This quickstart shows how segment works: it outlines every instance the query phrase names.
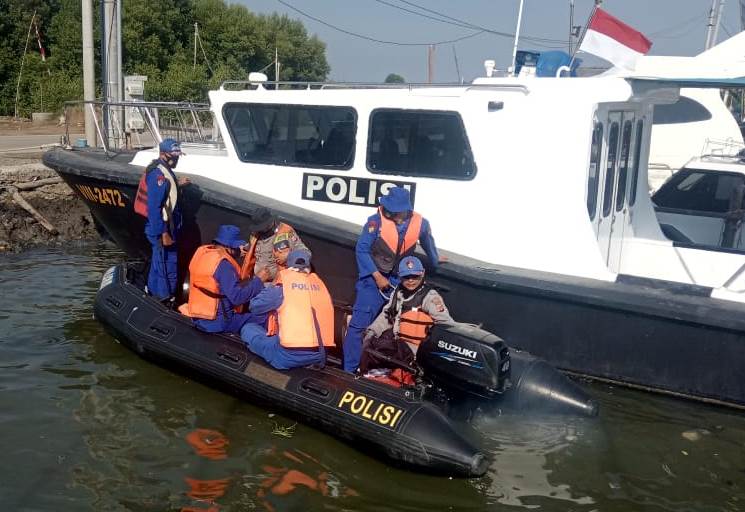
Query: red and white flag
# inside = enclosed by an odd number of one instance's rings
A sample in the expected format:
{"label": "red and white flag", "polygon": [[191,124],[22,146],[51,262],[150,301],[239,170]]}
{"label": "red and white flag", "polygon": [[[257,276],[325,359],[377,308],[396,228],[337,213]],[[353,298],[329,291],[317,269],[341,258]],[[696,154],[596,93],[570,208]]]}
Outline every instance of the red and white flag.
{"label": "red and white flag", "polygon": [[37,22],[35,18],[34,17],[33,23],[35,31],[35,35],[38,43],[39,51],[42,61],[46,62],[46,54],[44,46],[43,46],[41,37]]}
{"label": "red and white flag", "polygon": [[615,66],[634,70],[637,59],[646,54],[652,46],[651,42],[641,33],[599,8],[596,8],[581,44],[579,50],[596,55],[610,62]]}

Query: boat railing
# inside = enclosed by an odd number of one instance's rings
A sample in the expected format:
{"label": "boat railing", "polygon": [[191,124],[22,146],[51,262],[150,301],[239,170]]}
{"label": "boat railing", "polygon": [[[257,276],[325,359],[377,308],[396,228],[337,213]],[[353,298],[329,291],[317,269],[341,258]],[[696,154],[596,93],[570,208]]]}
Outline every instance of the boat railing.
{"label": "boat railing", "polygon": [[706,138],[701,153],[700,157],[712,157],[733,158],[737,157],[739,152],[745,149],[745,145],[741,139],[739,140],[731,138],[723,139],[712,139]]}
{"label": "boat railing", "polygon": [[[225,145],[222,139],[216,122],[208,104],[184,102],[159,102],[137,101],[108,102],[104,101],[73,101],[65,103],[65,141],[69,144],[81,147],[87,145],[103,147],[107,151],[117,151],[129,149],[141,149],[155,146],[165,138],[173,138],[187,144],[212,149],[224,149]],[[97,141],[71,140],[80,130],[86,112],[90,114],[95,128]]]}
{"label": "boat railing", "polygon": [[378,83],[356,82],[323,82],[289,81],[262,81],[240,80],[226,80],[221,83],[220,89],[225,91],[228,87],[238,90],[251,88],[255,89],[278,90],[290,90],[294,89],[315,90],[342,89],[392,89],[413,91],[427,89],[459,89],[465,92],[475,90],[510,90],[529,94],[529,89],[525,84],[509,83],[489,83],[473,84],[451,83]]}

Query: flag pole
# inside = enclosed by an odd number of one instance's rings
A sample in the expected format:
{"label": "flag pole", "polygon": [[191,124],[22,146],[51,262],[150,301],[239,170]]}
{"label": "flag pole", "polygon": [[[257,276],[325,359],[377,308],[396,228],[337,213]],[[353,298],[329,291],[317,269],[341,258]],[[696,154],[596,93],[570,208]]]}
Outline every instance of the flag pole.
{"label": "flag pole", "polygon": [[593,9],[585,25],[584,26],[579,39],[571,55],[569,66],[570,72],[571,73],[572,66],[575,59],[577,53],[583,41],[587,31],[599,7],[599,2],[596,1],[594,5]]}

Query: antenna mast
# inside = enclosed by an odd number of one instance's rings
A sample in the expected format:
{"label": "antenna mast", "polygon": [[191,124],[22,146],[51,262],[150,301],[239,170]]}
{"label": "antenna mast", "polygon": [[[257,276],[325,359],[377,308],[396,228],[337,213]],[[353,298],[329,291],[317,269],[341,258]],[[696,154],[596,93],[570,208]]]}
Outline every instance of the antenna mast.
{"label": "antenna mast", "polygon": [[516,68],[516,56],[518,45],[521,23],[522,13],[524,4],[524,0],[520,0],[515,37],[513,49],[512,58],[511,72],[512,76],[516,76],[515,70]]}
{"label": "antenna mast", "polygon": [[716,45],[723,7],[725,0],[712,0],[712,4],[709,15],[709,19],[707,25],[707,33],[705,45],[705,51]]}

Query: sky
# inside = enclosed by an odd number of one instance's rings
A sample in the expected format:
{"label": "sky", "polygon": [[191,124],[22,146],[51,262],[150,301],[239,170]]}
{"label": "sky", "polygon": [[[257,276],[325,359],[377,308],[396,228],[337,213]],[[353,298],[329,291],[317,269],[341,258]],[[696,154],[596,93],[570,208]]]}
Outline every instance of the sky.
{"label": "sky", "polygon": [[[427,43],[437,43],[434,54],[434,82],[469,81],[484,74],[483,62],[487,59],[495,59],[498,69],[505,69],[511,64],[514,39],[485,32],[479,33],[481,28],[509,34],[515,33],[520,0],[231,0],[257,13],[281,13],[302,21],[309,33],[314,34],[327,45],[326,55],[331,68],[330,79],[338,81],[381,82],[390,73],[397,73],[410,82],[425,82],[427,78]],[[707,22],[712,0],[604,0],[602,8],[643,33],[653,42],[651,55],[695,55],[703,51],[706,38]],[[524,0],[519,49],[542,50],[535,42],[566,50],[569,30],[569,0]],[[725,1],[718,41],[723,41],[740,30],[739,0]],[[595,0],[574,0],[575,25],[584,25],[591,11]],[[480,27],[476,29],[437,21],[401,10],[405,9],[443,20],[437,13]],[[423,43],[422,47],[378,43],[335,30],[327,25],[368,38],[399,43]],[[597,65],[603,62],[591,56],[579,55],[586,65]],[[297,10],[324,22],[328,25],[309,18]],[[447,42],[470,35],[474,36],[455,42]],[[542,39],[537,41],[522,38],[523,36]],[[431,11],[424,11],[415,6],[421,6]]]}

